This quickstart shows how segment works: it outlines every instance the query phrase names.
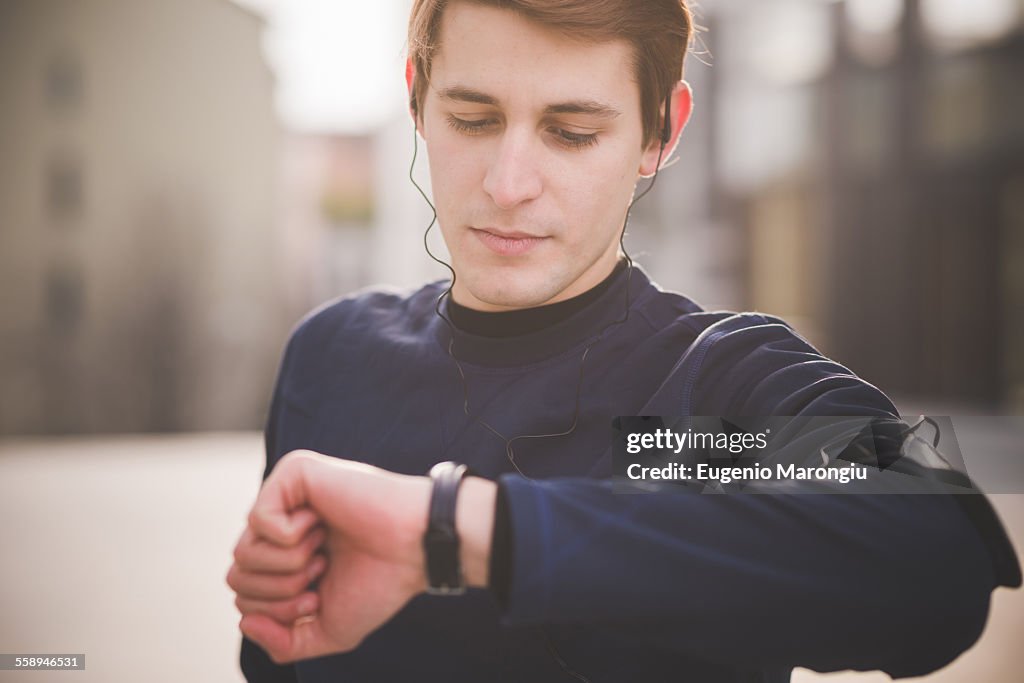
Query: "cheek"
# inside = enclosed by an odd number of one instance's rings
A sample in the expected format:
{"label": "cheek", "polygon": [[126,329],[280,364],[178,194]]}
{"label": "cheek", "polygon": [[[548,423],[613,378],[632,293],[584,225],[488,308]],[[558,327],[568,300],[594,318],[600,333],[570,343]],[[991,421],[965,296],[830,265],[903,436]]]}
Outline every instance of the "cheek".
{"label": "cheek", "polygon": [[474,187],[482,184],[482,175],[476,159],[462,146],[457,145],[440,134],[427,146],[433,193],[439,207],[451,205],[457,207],[468,199],[467,195]]}
{"label": "cheek", "polygon": [[[620,222],[636,182],[638,166],[632,165],[634,157],[626,157],[627,161],[623,161],[622,150],[608,150],[607,154],[595,155],[572,174],[564,173],[560,176],[566,184],[564,192],[573,198],[569,210],[590,225],[602,225]],[[567,178],[573,178],[570,188]],[[640,155],[634,155],[638,164]]]}

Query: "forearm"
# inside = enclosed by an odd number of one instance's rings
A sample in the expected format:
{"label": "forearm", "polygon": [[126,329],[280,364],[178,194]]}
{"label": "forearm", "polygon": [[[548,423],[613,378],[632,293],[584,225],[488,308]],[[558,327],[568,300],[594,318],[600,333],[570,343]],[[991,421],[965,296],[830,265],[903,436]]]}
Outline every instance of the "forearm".
{"label": "forearm", "polygon": [[744,666],[802,665],[820,670],[881,668],[897,676],[923,672],[940,666],[974,642],[984,624],[993,578],[986,553],[973,529],[951,501],[938,496],[856,495],[692,495],[688,493],[617,495],[604,483],[573,479],[532,482],[511,478],[502,482],[513,513],[514,556],[512,589],[506,618],[515,623],[562,622],[629,626],[625,634],[651,627],[662,646]]}

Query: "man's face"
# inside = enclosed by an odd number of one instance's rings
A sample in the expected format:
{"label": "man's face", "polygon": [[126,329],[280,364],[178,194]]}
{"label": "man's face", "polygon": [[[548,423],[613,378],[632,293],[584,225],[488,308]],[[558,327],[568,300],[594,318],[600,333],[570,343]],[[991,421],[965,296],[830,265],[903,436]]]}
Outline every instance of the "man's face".
{"label": "man's face", "polygon": [[482,310],[503,310],[536,306],[572,298],[600,282],[613,269],[618,253],[618,238],[644,156],[639,90],[634,80],[629,43],[620,41],[592,44],[576,42],[507,10],[455,2],[445,9],[422,115],[421,132],[428,148],[433,192],[441,228],[457,276],[453,296],[458,303]]}

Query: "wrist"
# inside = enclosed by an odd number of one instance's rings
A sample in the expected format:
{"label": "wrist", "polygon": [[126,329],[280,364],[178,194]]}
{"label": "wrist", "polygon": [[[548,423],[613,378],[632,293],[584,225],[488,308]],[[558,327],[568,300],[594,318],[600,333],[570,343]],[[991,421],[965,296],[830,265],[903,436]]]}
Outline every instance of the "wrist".
{"label": "wrist", "polygon": [[460,542],[460,558],[464,580],[468,587],[487,587],[489,579],[489,569],[497,488],[494,482],[479,477],[469,476],[463,481],[456,505],[456,528]]}
{"label": "wrist", "polygon": [[495,483],[479,477],[466,475],[466,466],[446,461],[435,466],[428,477],[417,477],[429,490],[425,503],[420,497],[417,503],[422,514],[420,563],[422,567],[423,589],[434,594],[460,594],[468,587],[484,587],[488,586],[493,537],[493,528],[498,489]]}
{"label": "wrist", "polygon": [[410,589],[411,594],[415,595],[426,591],[428,587],[427,571],[423,546],[423,539],[427,531],[428,523],[428,513],[432,491],[431,481],[428,477],[400,475],[406,480],[408,486],[403,498],[406,504],[405,508],[408,512],[403,517],[407,531],[402,544],[405,549],[402,554],[409,558],[414,568],[414,582]]}

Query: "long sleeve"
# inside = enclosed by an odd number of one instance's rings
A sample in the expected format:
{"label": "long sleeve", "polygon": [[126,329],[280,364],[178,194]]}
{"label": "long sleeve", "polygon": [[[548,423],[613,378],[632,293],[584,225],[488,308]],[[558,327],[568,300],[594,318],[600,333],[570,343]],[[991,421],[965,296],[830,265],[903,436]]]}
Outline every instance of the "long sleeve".
{"label": "long sleeve", "polygon": [[[810,494],[788,483],[769,494],[703,495],[690,490],[631,495],[615,494],[611,482],[580,478],[533,481],[505,475],[500,487],[507,506],[512,563],[505,617],[510,624],[574,623],[615,627],[624,635],[693,656],[749,669],[801,666],[821,671],[881,669],[894,677],[921,675],[946,664],[977,640],[986,622],[991,590],[998,584],[991,555],[973,523],[952,496],[933,494]],[[714,330],[695,344],[697,355],[676,367],[685,382],[681,387],[665,382],[674,397],[682,396],[694,415],[893,415],[896,411],[881,392],[824,357],[782,325],[760,317],[761,324]]]}
{"label": "long sleeve", "polygon": [[668,636],[666,645],[684,652],[746,667],[803,666],[822,671],[845,669],[882,669],[894,677],[924,674],[945,664],[976,641],[985,623],[994,578],[987,553],[969,521],[947,497],[926,495],[701,495],[684,492],[625,495],[613,493],[610,483],[574,479],[531,482],[515,476],[501,480],[512,514],[514,561],[507,617],[510,623],[555,622],[601,623],[655,629]]}

